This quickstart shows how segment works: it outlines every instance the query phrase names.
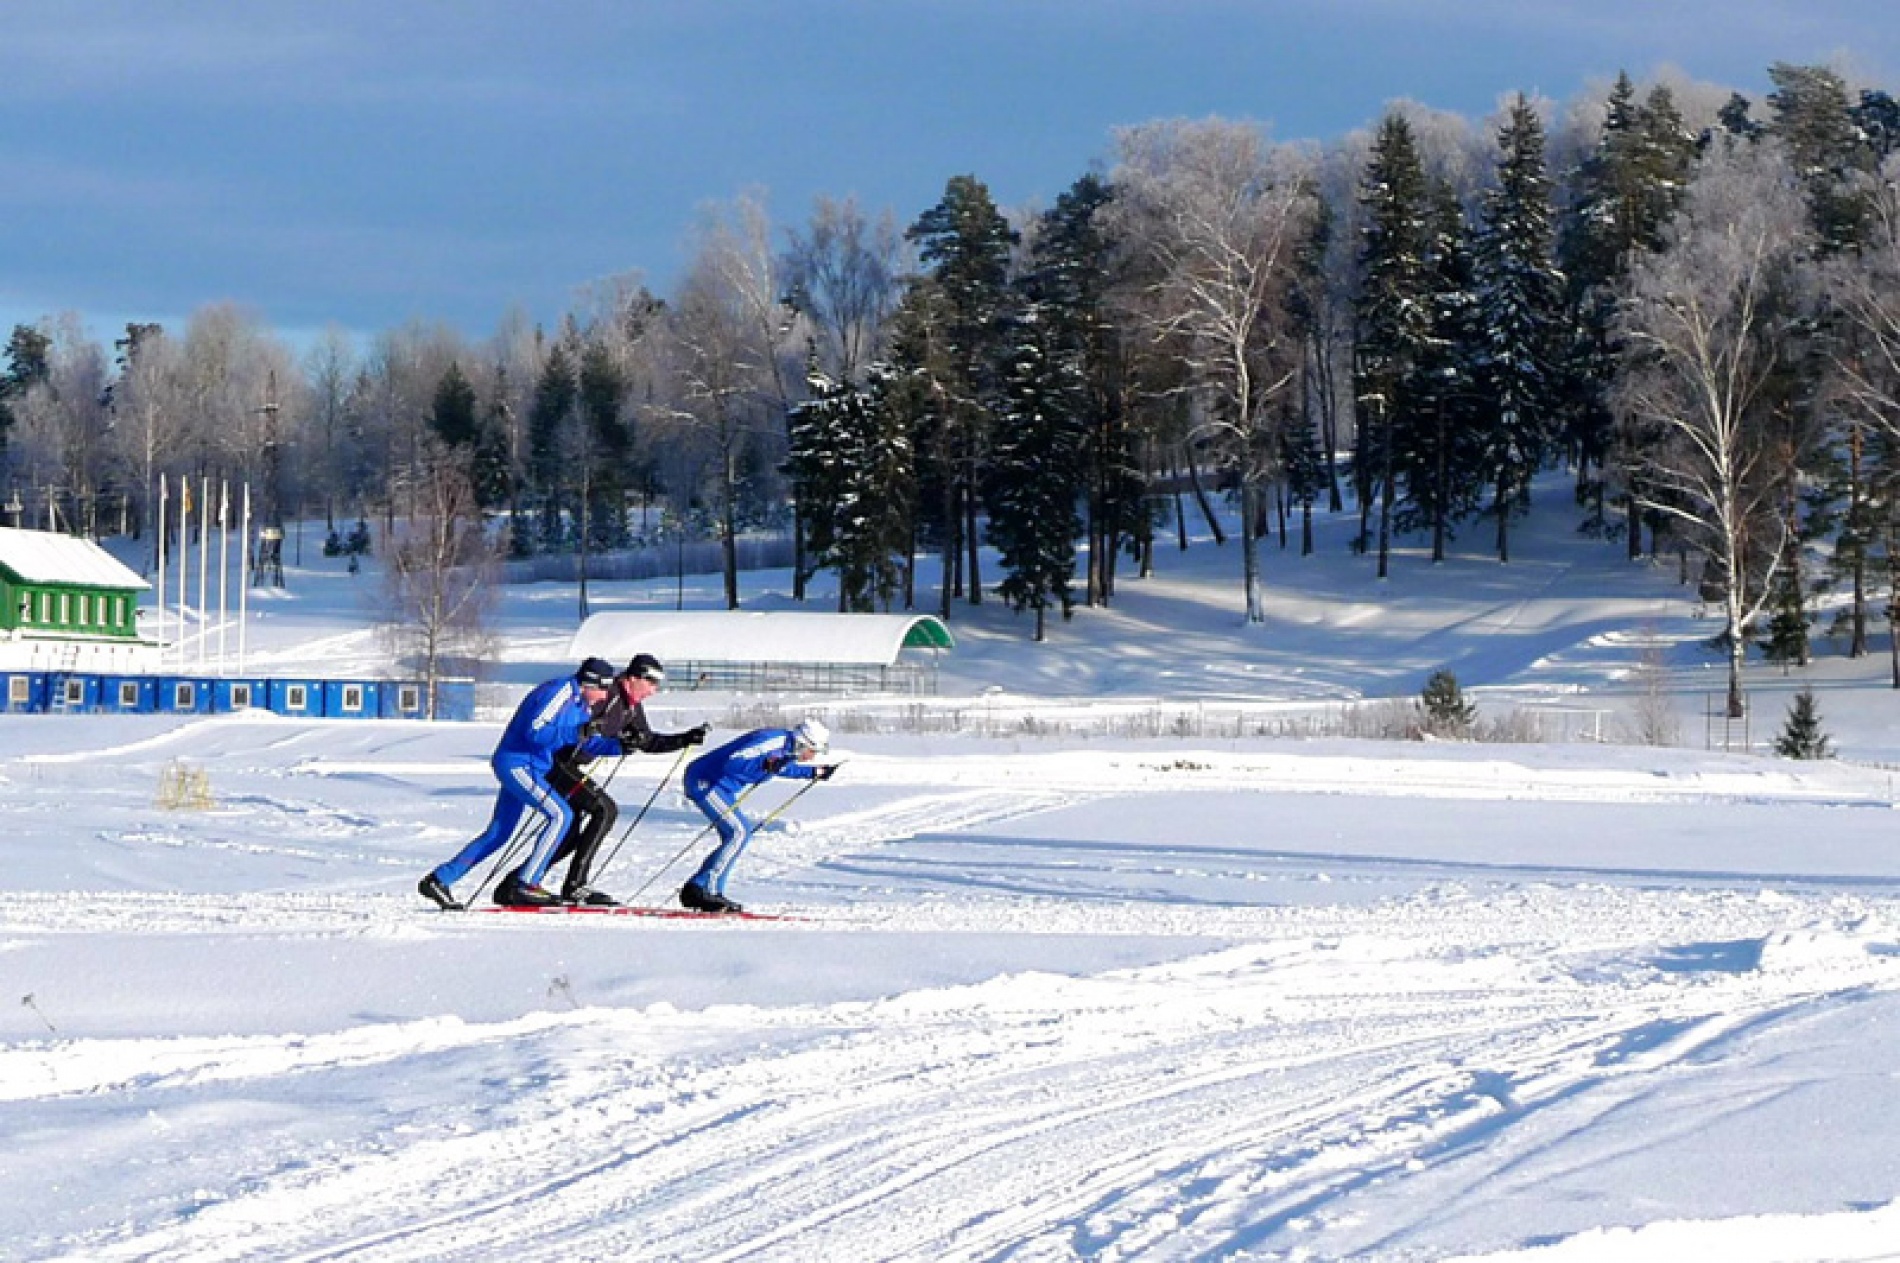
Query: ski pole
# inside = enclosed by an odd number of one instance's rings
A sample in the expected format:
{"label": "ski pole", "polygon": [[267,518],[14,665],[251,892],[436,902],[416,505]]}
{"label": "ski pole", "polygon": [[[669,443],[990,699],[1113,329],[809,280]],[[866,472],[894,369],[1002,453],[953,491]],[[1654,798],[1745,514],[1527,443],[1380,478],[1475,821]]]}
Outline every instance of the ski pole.
{"label": "ski pole", "polygon": [[[627,901],[634,904],[642,893],[649,887],[714,827],[715,823],[708,822],[690,841],[663,864]],[[752,826],[752,832],[757,834],[817,784],[820,778],[814,777]],[[746,787],[724,815],[736,813],[740,805],[762,782]],[[834,769],[843,763],[832,765]]]}
{"label": "ski pole", "polygon": [[482,894],[519,849],[525,837],[528,843],[528,850],[531,855],[533,847],[548,826],[549,817],[536,811],[533,833],[528,835],[529,821],[526,813],[518,824],[508,844],[468,901],[465,907],[473,907]]}
{"label": "ski pole", "polygon": [[678,757],[659,781],[633,820],[624,830],[594,874],[594,878],[598,878],[612,862],[633,831],[644,818],[665,786],[682,765],[692,747],[682,747]]}
{"label": "ski pole", "polygon": [[[682,857],[716,827],[716,822],[709,821],[693,837],[658,868],[627,900],[630,905],[635,904],[643,893]],[[721,814],[728,816],[737,812],[741,804],[763,781],[746,787]]]}

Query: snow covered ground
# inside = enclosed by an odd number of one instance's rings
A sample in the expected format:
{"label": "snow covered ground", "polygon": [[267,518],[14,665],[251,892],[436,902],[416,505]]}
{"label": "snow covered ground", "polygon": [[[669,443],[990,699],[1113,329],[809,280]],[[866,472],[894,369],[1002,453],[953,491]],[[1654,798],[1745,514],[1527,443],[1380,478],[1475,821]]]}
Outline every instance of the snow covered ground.
{"label": "snow covered ground", "polygon": [[[1271,624],[1242,626],[1236,550],[1200,543],[1036,645],[996,603],[958,615],[939,702],[961,730],[930,735],[841,722],[843,769],[761,834],[732,884],[737,898],[793,919],[746,923],[434,913],[413,883],[483,824],[497,726],[221,717],[0,717],[0,1255],[10,1259],[1516,1260],[1870,1260],[1900,1258],[1900,848],[1893,693],[1886,656],[1751,673],[1753,745],[1772,739],[1794,688],[1813,685],[1840,760],[1800,763],[1710,745],[1721,666],[1695,642],[1711,633],[1669,571],[1629,564],[1554,520],[1518,539],[1524,562],[1402,560],[1384,585],[1330,535],[1315,558],[1266,553]],[[1359,700],[1414,697],[1429,671],[1449,666],[1491,714],[1561,714],[1564,735],[1628,728],[1645,652],[1663,661],[1683,740],[1673,749],[1574,739],[1522,745],[1232,735],[1207,716],[1325,715]],[[262,671],[375,669],[374,579],[310,557],[252,606],[248,664]],[[600,884],[664,903],[705,846],[669,756],[640,756],[613,779],[626,818],[653,802]],[[578,600],[570,586],[510,589],[498,614],[509,689],[563,671]],[[754,700],[677,690],[650,707],[661,727],[742,722]],[[671,608],[676,582],[593,586],[593,608]],[[183,765],[204,774],[213,806],[159,809],[159,784]],[[1101,736],[1086,717],[1152,712],[1166,737]],[[746,576],[748,607],[783,608],[782,576]],[[687,601],[711,606],[717,581],[688,579]]]}

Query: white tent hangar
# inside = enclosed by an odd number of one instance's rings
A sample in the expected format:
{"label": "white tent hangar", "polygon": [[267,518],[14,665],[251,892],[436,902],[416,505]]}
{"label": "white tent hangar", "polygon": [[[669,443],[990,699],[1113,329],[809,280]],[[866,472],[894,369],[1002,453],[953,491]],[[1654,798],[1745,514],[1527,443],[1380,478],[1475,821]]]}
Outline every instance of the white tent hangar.
{"label": "white tent hangar", "polygon": [[570,642],[570,656],[576,661],[595,655],[622,667],[637,653],[653,654],[666,666],[669,688],[702,687],[748,691],[873,692],[935,693],[937,686],[937,653],[955,647],[949,628],[931,615],[841,614],[786,612],[686,611],[603,613],[587,618]]}

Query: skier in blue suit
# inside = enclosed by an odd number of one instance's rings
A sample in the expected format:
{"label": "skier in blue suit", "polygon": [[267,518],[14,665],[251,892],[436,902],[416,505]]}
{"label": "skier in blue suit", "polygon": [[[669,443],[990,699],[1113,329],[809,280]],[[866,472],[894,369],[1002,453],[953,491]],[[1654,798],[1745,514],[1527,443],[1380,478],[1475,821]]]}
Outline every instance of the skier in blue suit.
{"label": "skier in blue suit", "polygon": [[696,912],[737,913],[743,906],[724,897],[727,877],[748,843],[755,827],[739,808],[738,800],[747,790],[775,776],[792,779],[829,780],[837,766],[811,762],[828,749],[828,731],[818,719],[808,718],[792,729],[770,728],[754,730],[700,756],[688,765],[685,778],[685,794],[707,817],[722,839],[679,893],[681,905]]}
{"label": "skier in blue suit", "polygon": [[445,910],[459,910],[464,906],[450,893],[453,884],[510,840],[525,812],[533,811],[540,819],[529,858],[495,888],[494,901],[501,905],[540,906],[559,904],[560,898],[539,885],[571,823],[573,810],[547,780],[557,751],[575,745],[586,759],[603,758],[621,754],[621,743],[592,729],[594,711],[606,701],[616,670],[601,658],[588,658],[573,675],[550,680],[532,689],[518,706],[490,760],[500,787],[488,827],[454,856],[420,879],[419,892]]}

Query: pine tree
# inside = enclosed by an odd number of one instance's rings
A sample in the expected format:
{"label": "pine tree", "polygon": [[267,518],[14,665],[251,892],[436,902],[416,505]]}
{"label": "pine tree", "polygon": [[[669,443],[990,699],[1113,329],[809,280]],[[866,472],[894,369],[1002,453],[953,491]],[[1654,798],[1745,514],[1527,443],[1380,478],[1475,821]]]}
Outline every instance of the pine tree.
{"label": "pine tree", "polygon": [[831,378],[813,360],[808,369],[809,400],[793,408],[789,418],[790,453],[787,466],[806,516],[807,542],[814,564],[837,570],[841,612],[871,611],[890,604],[902,586],[910,534],[914,487],[910,439],[900,416],[890,404],[891,371],[878,363],[866,369],[867,384],[861,387]]}
{"label": "pine tree", "polygon": [[535,386],[529,418],[529,461],[532,480],[541,495],[541,547],[559,552],[569,543],[564,516],[568,502],[572,455],[568,448],[578,393],[574,362],[564,342],[557,342],[551,349]]}
{"label": "pine tree", "polygon": [[1809,618],[1796,572],[1789,566],[1778,567],[1773,578],[1774,594],[1771,599],[1769,625],[1762,645],[1764,660],[1787,667],[1807,664],[1809,660]]}
{"label": "pine tree", "polygon": [[989,541],[998,549],[1005,576],[998,590],[1014,611],[1033,610],[1036,642],[1046,640],[1046,614],[1053,603],[1067,620],[1071,613],[1076,539],[1082,526],[1076,507],[1080,499],[1082,455],[1086,430],[1083,375],[1077,342],[1047,306],[1036,303],[1011,325],[1015,347],[1005,366],[998,430],[985,487]]}
{"label": "pine tree", "polygon": [[1430,676],[1421,694],[1420,707],[1422,711],[1425,731],[1432,735],[1458,737],[1468,736],[1477,720],[1477,707],[1465,698],[1454,673],[1441,669]]}
{"label": "pine tree", "polygon": [[1019,287],[1025,301],[1042,304],[1042,319],[1058,323],[1076,361],[1085,429],[1083,454],[1089,553],[1086,599],[1090,604],[1108,605],[1113,593],[1116,560],[1128,540],[1137,535],[1145,509],[1146,481],[1138,455],[1138,437],[1127,404],[1126,363],[1115,322],[1108,309],[1108,294],[1114,279],[1115,244],[1106,231],[1104,212],[1114,198],[1111,187],[1092,173],[1079,178],[1037,222],[1026,273]]}
{"label": "pine tree", "polygon": [[1785,143],[1806,191],[1820,253],[1831,254],[1856,247],[1870,231],[1874,205],[1872,194],[1879,155],[1857,122],[1843,79],[1830,69],[1777,62],[1768,71],[1777,89],[1767,97],[1774,118],[1767,130]]}
{"label": "pine tree", "polygon": [[32,386],[46,381],[51,373],[51,338],[36,327],[18,323],[12,331],[6,350],[7,364],[4,372],[0,372],[0,455],[4,455],[14,422],[13,403],[25,395]]}
{"label": "pine tree", "polygon": [[1578,497],[1590,506],[1585,528],[1613,534],[1602,505],[1614,486],[1620,490],[1628,552],[1632,560],[1643,553],[1639,478],[1643,452],[1659,438],[1652,426],[1610,407],[1609,393],[1617,377],[1621,346],[1615,334],[1619,291],[1633,256],[1662,248],[1664,229],[1679,207],[1696,147],[1666,87],[1657,85],[1639,105],[1627,75],[1620,75],[1609,99],[1603,128],[1596,147],[1574,174],[1568,213],[1562,219],[1557,252],[1566,281],[1569,333],[1564,353],[1562,418],[1566,427],[1566,444],[1578,467]]}
{"label": "pine tree", "polygon": [[624,547],[629,539],[626,508],[633,469],[631,460],[632,432],[622,419],[630,386],[626,375],[607,346],[599,339],[590,339],[582,348],[576,398],[583,425],[585,460],[587,541],[591,548],[612,549]]}
{"label": "pine tree", "polygon": [[1826,759],[1832,756],[1831,740],[1823,730],[1816,700],[1810,688],[1803,688],[1792,701],[1782,730],[1774,742],[1774,750],[1780,757],[1808,760]]}
{"label": "pine tree", "polygon": [[1430,530],[1433,562],[1443,562],[1455,525],[1476,511],[1482,494],[1485,471],[1480,387],[1486,345],[1464,213],[1452,189],[1441,182],[1434,187],[1428,262],[1429,337],[1419,348],[1405,392],[1414,403],[1394,421],[1393,476],[1399,488],[1392,523],[1401,532]]}
{"label": "pine tree", "polygon": [[473,445],[477,436],[477,404],[475,391],[458,363],[452,361],[438,384],[429,420],[431,430],[453,452],[466,453]]}
{"label": "pine tree", "polygon": [[940,417],[945,427],[938,458],[943,499],[936,509],[945,549],[943,616],[949,617],[951,596],[965,579],[971,605],[981,604],[982,596],[975,527],[982,471],[987,463],[1002,325],[1008,315],[1010,259],[1019,237],[995,205],[986,186],[972,175],[952,176],[939,203],[923,213],[906,232],[942,301],[945,320],[941,328],[948,354],[948,405]]}
{"label": "pine tree", "polygon": [[1391,521],[1396,494],[1395,446],[1398,433],[1415,417],[1418,406],[1416,371],[1431,341],[1430,258],[1432,212],[1424,173],[1410,125],[1397,113],[1388,115],[1378,129],[1358,194],[1365,216],[1360,255],[1364,278],[1355,311],[1360,330],[1353,388],[1359,423],[1353,466],[1361,507],[1360,547],[1370,547],[1365,521],[1375,494],[1380,505],[1377,539],[1379,577],[1388,575]]}
{"label": "pine tree", "polygon": [[1531,478],[1545,462],[1553,434],[1551,420],[1559,397],[1557,370],[1563,277],[1554,265],[1554,228],[1542,122],[1522,94],[1513,103],[1499,135],[1498,184],[1484,197],[1477,252],[1479,322],[1487,337],[1480,371],[1486,408],[1486,462],[1495,493],[1492,507],[1497,519],[1498,560],[1509,561],[1509,522],[1527,503]]}

